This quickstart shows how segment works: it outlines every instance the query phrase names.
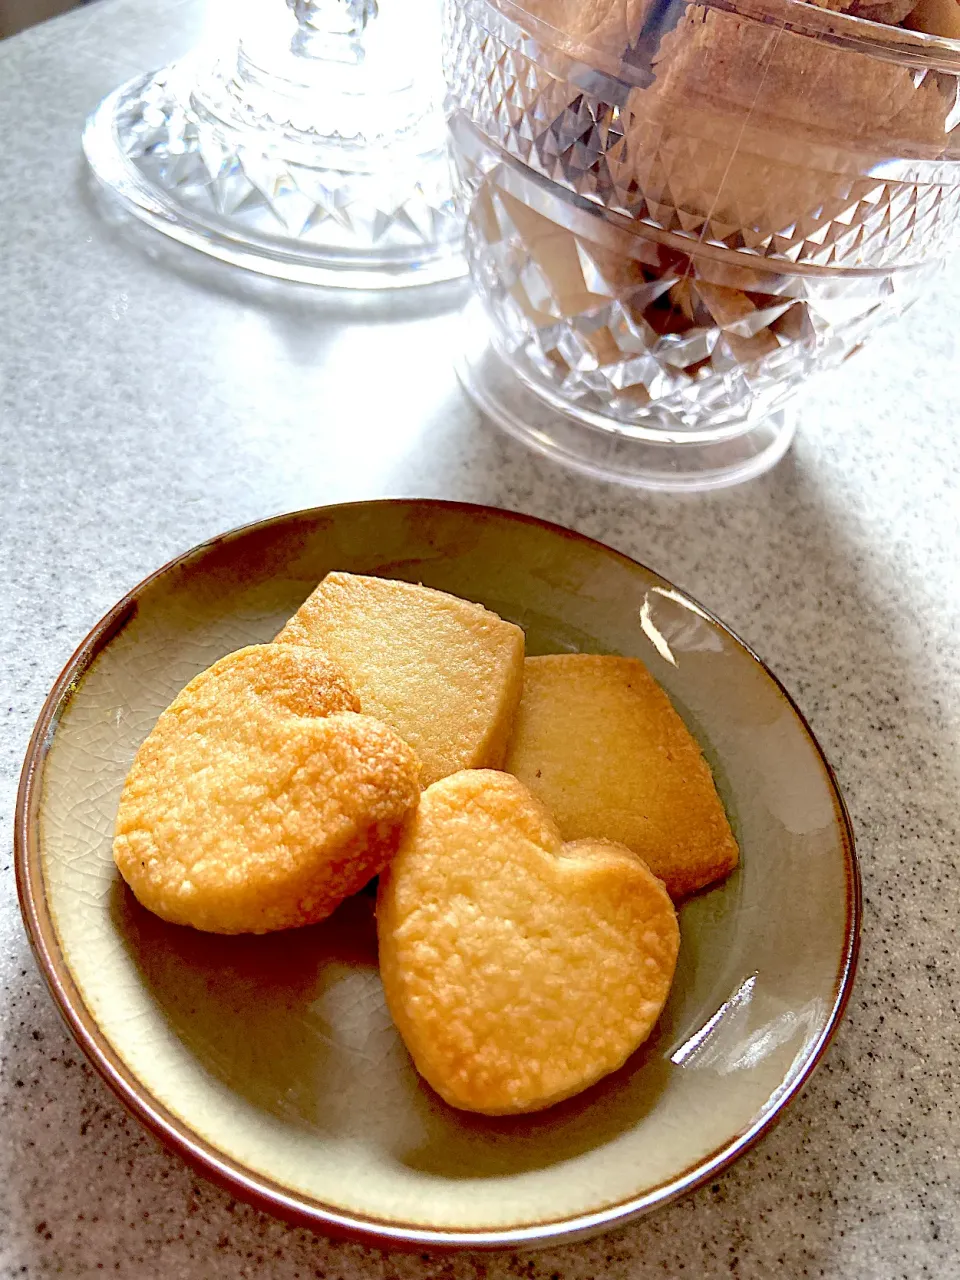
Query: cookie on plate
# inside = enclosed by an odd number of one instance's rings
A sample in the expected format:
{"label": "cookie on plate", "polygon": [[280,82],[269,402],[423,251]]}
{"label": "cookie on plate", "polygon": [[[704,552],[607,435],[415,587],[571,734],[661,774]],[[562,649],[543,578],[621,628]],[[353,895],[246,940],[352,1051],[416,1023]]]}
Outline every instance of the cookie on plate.
{"label": "cookie on plate", "polygon": [[708,766],[699,747],[665,693],[638,659],[610,656],[567,654],[529,658],[525,664],[524,691],[505,768],[519,778],[549,809],[565,839],[604,838],[619,842],[639,854],[677,900],[728,874],[738,864],[738,848]]}
{"label": "cookie on plate", "polygon": [[679,946],[677,915],[663,885],[635,855],[620,845],[594,840],[565,844],[548,813],[514,777],[493,771],[464,771],[428,787],[395,857],[380,879],[377,912],[381,972],[388,1008],[420,1073],[450,1105],[491,1115],[540,1110],[581,1091],[621,1065],[653,1030],[670,990]]}
{"label": "cookie on plate", "polygon": [[414,748],[422,763],[423,786],[464,768],[501,767],[522,688],[524,645],[523,631],[476,603],[405,581],[335,572],[328,574],[277,636],[279,642],[319,646],[343,669],[365,712],[391,726]]}
{"label": "cookie on plate", "polygon": [[395,851],[401,823],[419,802],[419,765],[413,750],[385,725],[358,713],[359,703],[341,671],[320,651],[291,645],[250,646],[227,656],[192,680],[162,715],[138,751],[123,788],[115,829],[114,858],[123,877],[143,906],[168,921],[218,933],[259,933],[315,923],[379,872]]}

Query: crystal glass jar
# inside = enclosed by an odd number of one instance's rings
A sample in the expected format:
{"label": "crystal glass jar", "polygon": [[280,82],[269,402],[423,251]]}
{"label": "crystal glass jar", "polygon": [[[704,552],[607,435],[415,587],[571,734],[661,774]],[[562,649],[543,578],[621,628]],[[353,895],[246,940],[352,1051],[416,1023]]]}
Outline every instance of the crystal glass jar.
{"label": "crystal glass jar", "polygon": [[919,296],[960,236],[960,42],[893,27],[793,0],[634,0],[588,5],[567,0],[447,0],[445,60],[449,115],[467,220],[467,254],[477,293],[460,374],[471,395],[501,424],[543,450],[596,474],[657,488],[706,488],[735,483],[773,466],[790,443],[794,418],[783,410],[811,373],[843,361],[881,323],[897,316]]}

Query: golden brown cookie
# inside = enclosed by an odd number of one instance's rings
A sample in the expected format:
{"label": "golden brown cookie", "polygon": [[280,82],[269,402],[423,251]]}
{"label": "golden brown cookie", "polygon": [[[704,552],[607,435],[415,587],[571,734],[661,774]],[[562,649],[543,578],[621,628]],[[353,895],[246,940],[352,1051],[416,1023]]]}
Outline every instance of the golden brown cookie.
{"label": "golden brown cookie", "polygon": [[463,768],[500,767],[523,686],[524,632],[481,606],[435,590],[401,581],[336,572],[328,574],[276,638],[281,642],[319,646],[343,669],[365,712],[391,726],[414,748],[421,761],[423,786]]}
{"label": "golden brown cookie", "polygon": [[342,673],[319,651],[288,645],[249,646],[227,656],[191,681],[161,716],[136,755],[120,798],[113,852],[119,870],[140,903],[164,919],[215,933],[258,933],[315,923],[380,871],[396,848],[400,825],[419,800],[419,767],[413,750],[385,725],[358,713],[359,704]]}
{"label": "golden brown cookie", "polygon": [[[702,5],[689,5],[674,28],[664,32],[653,61],[654,83],[633,89],[621,120],[626,142],[606,155],[612,180],[639,207],[650,202],[707,220],[707,236],[736,237],[742,233],[749,248],[777,235],[791,241],[825,234],[832,220],[844,225],[858,201],[875,200],[873,167],[899,147],[930,159],[945,152],[951,136],[946,124],[954,102],[946,84],[937,75],[918,79],[909,66]],[[880,17],[884,10],[879,8],[863,14]],[[844,265],[866,265],[855,259]]]}
{"label": "golden brown cookie", "polygon": [[905,24],[908,28],[953,39],[960,39],[960,3],[956,0],[921,0],[916,6],[911,8]]}
{"label": "golden brown cookie", "polygon": [[615,56],[622,56],[639,35],[646,15],[651,7],[651,0],[524,0],[523,8],[541,21],[545,22],[574,41],[581,41],[587,46]]}
{"label": "golden brown cookie", "polygon": [[535,1111],[573,1095],[619,1067],[649,1035],[667,999],[678,953],[679,933],[674,908],[661,882],[626,848],[599,840],[565,845],[547,812],[514,777],[491,771],[465,771],[434,784],[424,794],[393,862],[380,879],[377,913],[381,971],[388,1007],[420,1073],[447,1102],[459,1108],[493,1115]]}
{"label": "golden brown cookie", "polygon": [[668,698],[640,660],[592,655],[554,655],[527,659],[525,666],[525,688],[506,765],[551,811],[565,840],[604,838],[620,842],[641,856],[675,899],[688,895],[730,872],[738,862],[738,849],[709,769],[698,746]]}

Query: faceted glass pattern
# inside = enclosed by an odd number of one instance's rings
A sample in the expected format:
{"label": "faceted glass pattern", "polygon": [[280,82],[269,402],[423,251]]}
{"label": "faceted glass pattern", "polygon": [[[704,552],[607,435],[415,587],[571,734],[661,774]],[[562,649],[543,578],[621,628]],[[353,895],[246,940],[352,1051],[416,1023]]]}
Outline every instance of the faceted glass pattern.
{"label": "faceted glass pattern", "polygon": [[666,6],[663,26],[614,58],[607,48],[575,46],[507,0],[447,0],[446,60],[450,116],[468,221],[466,252],[489,319],[494,346],[524,384],[586,424],[649,438],[729,438],[779,410],[809,374],[844,359],[882,321],[896,317],[916,298],[960,236],[960,117],[956,49],[929,39],[783,0],[756,0],[764,14],[689,4]]}
{"label": "faceted glass pattern", "polygon": [[83,145],[94,172],[136,214],[171,236],[239,266],[294,280],[359,287],[433,283],[463,276],[462,235],[442,109],[438,0],[385,0],[382,9],[372,0],[289,0],[264,0],[250,10],[242,39],[225,22],[218,53],[204,47],[174,66],[135,79],[106,98],[88,122]]}
{"label": "faceted glass pattern", "polygon": [[528,384],[544,388],[578,411],[609,417],[622,426],[658,427],[670,433],[737,430],[781,408],[808,374],[840,362],[882,321],[897,317],[915,298],[940,264],[899,272],[850,274],[790,272],[714,254],[679,249],[634,233],[626,252],[596,239],[593,215],[577,215],[559,195],[523,190],[523,180],[491,152],[488,172],[460,146],[461,173],[472,196],[467,227],[467,257],[492,324],[495,345]]}
{"label": "faceted glass pattern", "polygon": [[445,138],[437,126],[419,132],[405,152],[404,139],[356,138],[343,143],[343,152],[313,150],[270,119],[268,128],[252,117],[238,122],[231,73],[219,65],[188,85],[182,68],[167,69],[138,83],[118,115],[126,159],[142,176],[198,215],[229,219],[233,228],[323,248],[335,259],[337,252],[402,257],[406,251],[416,255],[447,243],[455,253],[462,232],[455,208]]}
{"label": "faceted glass pattern", "polygon": [[[596,206],[695,242],[797,264],[864,269],[919,263],[953,245],[960,233],[960,186],[956,162],[960,151],[960,79],[921,65],[881,67],[868,50],[814,50],[830,69],[807,91],[827,98],[812,121],[797,100],[778,101],[762,116],[756,105],[762,80],[775,79],[762,61],[754,67],[746,104],[724,100],[724,86],[690,85],[700,71],[717,70],[726,32],[721,24],[716,32],[717,68],[700,58],[662,95],[630,81],[645,78],[626,65],[617,77],[585,64],[583,59],[535,41],[488,0],[448,0],[446,61],[451,107],[471,120],[485,136],[523,164]],[[895,95],[909,99],[887,108],[891,128],[913,131],[904,138],[853,133],[829,109],[834,79],[877,93],[883,103]],[[774,31],[758,53],[776,52],[778,62],[803,59],[814,37]],[[720,10],[710,12],[717,23],[736,20]],[[705,14],[708,6],[689,4],[687,12]],[[729,37],[742,40],[743,19]],[[833,14],[837,25],[859,21]],[[898,38],[912,34],[888,27]]]}

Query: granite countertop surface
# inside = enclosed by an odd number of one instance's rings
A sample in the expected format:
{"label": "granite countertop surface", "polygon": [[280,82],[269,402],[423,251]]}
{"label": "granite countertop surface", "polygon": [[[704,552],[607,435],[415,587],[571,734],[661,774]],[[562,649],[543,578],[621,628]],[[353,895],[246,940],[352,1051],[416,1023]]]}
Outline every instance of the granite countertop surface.
{"label": "granite countertop surface", "polygon": [[[808,392],[794,449],[771,475],[740,488],[694,498],[644,494],[575,476],[510,442],[472,410],[453,378],[457,290],[376,303],[244,278],[106,217],[88,187],[78,146],[86,112],[123,78],[187,49],[210,16],[193,0],[104,0],[0,44],[0,630],[6,645],[0,682],[0,1276],[245,1277],[432,1280],[803,1276],[871,1280],[960,1275],[960,996],[958,858],[960,687],[960,262],[910,316]],[[561,521],[637,556],[695,595],[739,632],[774,667],[809,719],[835,767],[856,827],[866,897],[860,974],[846,1020],[813,1080],[775,1129],[715,1182],[626,1230],[589,1242],[534,1254],[388,1254],[295,1230],[234,1200],[159,1147],[102,1085],[63,1027],[33,960],[17,908],[10,844],[15,788],[30,730],[49,686],[85,632],[131,586],[176,553],[220,531],[279,511],[380,494],[439,496],[500,505]]]}

